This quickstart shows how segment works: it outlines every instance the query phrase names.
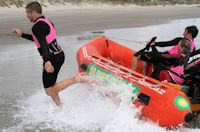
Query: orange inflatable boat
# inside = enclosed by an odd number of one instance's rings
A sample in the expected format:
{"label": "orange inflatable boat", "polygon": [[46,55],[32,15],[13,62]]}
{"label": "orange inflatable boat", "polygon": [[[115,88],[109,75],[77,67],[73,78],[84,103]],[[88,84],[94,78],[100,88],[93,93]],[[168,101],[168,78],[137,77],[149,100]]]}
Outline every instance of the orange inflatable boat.
{"label": "orange inflatable boat", "polygon": [[85,71],[89,74],[95,74],[98,76],[117,80],[118,82],[122,82],[131,84],[130,87],[130,92],[137,95],[137,98],[133,99],[133,98],[129,100],[136,106],[142,108],[141,112],[143,116],[157,123],[163,127],[176,127],[181,124],[185,124],[192,120],[192,112],[190,104],[188,97],[184,93],[177,89],[175,85],[173,85],[150,78],[148,75],[150,75],[152,71],[152,67],[150,66],[147,67],[147,76],[142,74],[142,62],[138,62],[138,66],[136,71],[130,70],[131,60],[133,55],[135,51],[117,43],[103,36],[101,36],[92,40],[84,45],[78,50],[77,55],[77,59],[80,72]]}

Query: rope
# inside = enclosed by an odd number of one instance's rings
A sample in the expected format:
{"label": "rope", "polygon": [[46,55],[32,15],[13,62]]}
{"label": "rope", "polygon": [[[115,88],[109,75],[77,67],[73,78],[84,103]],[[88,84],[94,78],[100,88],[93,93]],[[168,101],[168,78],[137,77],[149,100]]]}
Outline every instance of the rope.
{"label": "rope", "polygon": [[126,41],[132,42],[143,45],[146,45],[146,41],[139,41],[127,39],[115,37],[110,36],[106,36],[112,39],[114,39]]}

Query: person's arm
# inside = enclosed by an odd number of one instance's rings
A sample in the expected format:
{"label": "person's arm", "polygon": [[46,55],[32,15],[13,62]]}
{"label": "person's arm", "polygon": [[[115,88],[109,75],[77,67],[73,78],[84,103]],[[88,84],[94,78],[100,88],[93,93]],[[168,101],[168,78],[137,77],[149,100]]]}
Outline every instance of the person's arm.
{"label": "person's arm", "polygon": [[180,58],[182,56],[178,54],[161,54],[162,57],[167,58]]}
{"label": "person's arm", "polygon": [[30,34],[23,33],[22,32],[21,37],[31,41],[34,41],[32,35]]}
{"label": "person's arm", "polygon": [[172,46],[177,45],[180,40],[184,38],[181,37],[179,37],[172,40],[168,41],[155,42],[155,46],[162,47]]}
{"label": "person's arm", "polygon": [[13,28],[12,31],[14,33],[21,37],[31,41],[33,41],[33,39],[32,35],[23,33],[21,29],[15,28]]}

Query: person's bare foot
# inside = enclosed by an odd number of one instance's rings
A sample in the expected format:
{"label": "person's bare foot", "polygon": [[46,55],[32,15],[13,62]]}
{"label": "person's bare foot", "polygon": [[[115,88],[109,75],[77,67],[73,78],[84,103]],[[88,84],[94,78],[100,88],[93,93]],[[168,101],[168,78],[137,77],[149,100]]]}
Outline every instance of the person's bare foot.
{"label": "person's bare foot", "polygon": [[93,81],[91,80],[85,76],[83,76],[87,74],[83,72],[81,73],[79,73],[73,77],[74,81],[77,83],[90,83]]}

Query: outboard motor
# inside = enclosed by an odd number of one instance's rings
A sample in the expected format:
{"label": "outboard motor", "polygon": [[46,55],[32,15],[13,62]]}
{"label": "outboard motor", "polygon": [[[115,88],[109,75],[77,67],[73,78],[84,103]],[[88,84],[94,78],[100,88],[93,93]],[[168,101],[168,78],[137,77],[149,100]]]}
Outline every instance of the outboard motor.
{"label": "outboard motor", "polygon": [[186,75],[185,74],[185,78],[186,82],[185,80],[186,86],[187,84],[190,88],[187,94],[191,99],[191,102],[194,103],[199,103],[200,101],[200,48],[199,50],[195,50],[197,51],[191,53],[186,56],[187,58],[184,64],[184,71]]}

